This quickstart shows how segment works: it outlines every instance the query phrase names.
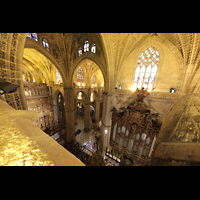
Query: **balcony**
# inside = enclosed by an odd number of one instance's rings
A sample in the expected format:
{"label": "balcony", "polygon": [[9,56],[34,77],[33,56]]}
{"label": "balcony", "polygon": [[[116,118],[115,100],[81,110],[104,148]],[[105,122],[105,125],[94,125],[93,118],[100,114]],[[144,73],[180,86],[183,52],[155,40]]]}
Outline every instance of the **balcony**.
{"label": "balcony", "polygon": [[60,145],[35,125],[33,123],[34,120],[38,118],[38,113],[34,111],[22,110],[15,110],[4,101],[0,100],[0,127],[1,131],[0,138],[0,166],[85,166],[82,162],[63,147]]}

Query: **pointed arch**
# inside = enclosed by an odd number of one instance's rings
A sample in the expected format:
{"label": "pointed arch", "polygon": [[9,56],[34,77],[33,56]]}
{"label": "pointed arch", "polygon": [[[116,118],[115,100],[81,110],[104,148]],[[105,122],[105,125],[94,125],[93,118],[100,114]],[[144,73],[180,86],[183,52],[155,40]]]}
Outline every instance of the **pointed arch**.
{"label": "pointed arch", "polygon": [[135,73],[135,75],[133,89],[134,91],[136,88],[140,88],[144,87],[146,90],[148,87],[148,91],[151,91],[153,88],[158,67],[160,58],[159,59],[160,54],[156,48],[150,46],[150,47],[143,51],[138,60],[137,67]]}
{"label": "pointed arch", "polygon": [[49,59],[55,66],[58,70],[60,72],[61,76],[64,86],[65,88],[67,84],[66,73],[64,71],[64,67],[60,66],[60,65],[55,58],[51,55],[49,51],[45,51],[47,50],[44,48],[36,42],[32,40],[31,40],[28,38],[25,43],[24,48],[33,48],[41,53]]}
{"label": "pointed arch", "polygon": [[105,89],[108,85],[108,74],[106,72],[105,68],[103,64],[98,57],[95,57],[93,56],[94,54],[90,52],[86,53],[88,54],[84,54],[76,60],[73,66],[73,70],[70,76],[69,77],[71,78],[70,82],[72,86],[73,84],[73,77],[76,70],[78,66],[80,66],[84,61],[88,59],[95,63],[100,69],[103,75],[104,81],[104,87]]}

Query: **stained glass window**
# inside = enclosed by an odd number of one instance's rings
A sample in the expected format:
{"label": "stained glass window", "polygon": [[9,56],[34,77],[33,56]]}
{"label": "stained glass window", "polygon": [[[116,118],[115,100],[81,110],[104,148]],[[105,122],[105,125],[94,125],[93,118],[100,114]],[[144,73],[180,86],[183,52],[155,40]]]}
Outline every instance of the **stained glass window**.
{"label": "stained glass window", "polygon": [[93,43],[91,48],[91,52],[96,53],[96,47],[95,43]]}
{"label": "stained glass window", "polygon": [[96,83],[96,75],[94,75],[92,80],[92,84],[95,85]]}
{"label": "stained glass window", "polygon": [[27,37],[32,38],[32,36],[30,32],[29,34],[28,32]]}
{"label": "stained glass window", "polygon": [[103,96],[103,90],[101,90],[101,95],[100,100],[102,100]]}
{"label": "stained glass window", "polygon": [[77,71],[77,82],[79,83],[83,83],[83,71],[81,67],[79,67]]}
{"label": "stained glass window", "polygon": [[42,40],[43,46],[44,47],[49,51],[49,44],[47,39],[44,39]]}
{"label": "stained glass window", "polygon": [[158,67],[160,57],[159,59],[160,54],[154,47],[150,47],[147,49],[141,54],[138,60],[137,67],[135,73],[134,81],[133,90],[136,90],[138,87],[139,89],[143,87],[146,89],[147,87],[150,92],[153,88],[154,83]]}
{"label": "stained glass window", "polygon": [[37,34],[38,33],[29,33],[28,32],[27,37],[32,38],[36,41],[38,41]]}
{"label": "stained glass window", "polygon": [[57,83],[61,83],[62,81],[60,73],[56,68],[56,75]]}
{"label": "stained glass window", "polygon": [[84,52],[89,51],[89,43],[86,39],[84,46]]}
{"label": "stained glass window", "polygon": [[33,38],[36,42],[37,40],[38,42],[37,33],[32,33]]}
{"label": "stained glass window", "polygon": [[80,47],[78,51],[78,56],[82,55],[82,48]]}

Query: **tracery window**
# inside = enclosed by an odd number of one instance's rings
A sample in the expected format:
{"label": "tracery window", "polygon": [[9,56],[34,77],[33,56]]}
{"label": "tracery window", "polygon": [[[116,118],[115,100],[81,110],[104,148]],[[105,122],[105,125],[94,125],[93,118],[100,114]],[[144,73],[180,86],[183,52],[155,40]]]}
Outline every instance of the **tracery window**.
{"label": "tracery window", "polygon": [[84,52],[89,51],[89,43],[86,39],[84,46]]}
{"label": "tracery window", "polygon": [[56,75],[57,83],[61,83],[62,79],[61,78],[60,72],[56,69]]}
{"label": "tracery window", "polygon": [[49,51],[49,44],[47,39],[44,39],[42,40],[43,46],[44,47]]}
{"label": "tracery window", "polygon": [[28,32],[27,37],[32,38],[36,41],[38,41],[37,34],[38,33],[29,33]]}
{"label": "tracery window", "polygon": [[92,80],[92,84],[95,85],[96,83],[96,75],[94,75]]}
{"label": "tracery window", "polygon": [[150,47],[146,49],[146,51],[142,52],[138,60],[137,67],[135,73],[134,81],[133,90],[136,90],[138,87],[139,89],[143,87],[146,89],[147,87],[150,92],[153,88],[154,83],[158,67],[160,57],[159,59],[160,54],[154,47]]}
{"label": "tracery window", "polygon": [[96,47],[95,43],[93,43],[91,48],[91,52],[94,53],[96,53]]}
{"label": "tracery window", "polygon": [[77,71],[77,82],[79,83],[83,83],[83,70],[80,66]]}

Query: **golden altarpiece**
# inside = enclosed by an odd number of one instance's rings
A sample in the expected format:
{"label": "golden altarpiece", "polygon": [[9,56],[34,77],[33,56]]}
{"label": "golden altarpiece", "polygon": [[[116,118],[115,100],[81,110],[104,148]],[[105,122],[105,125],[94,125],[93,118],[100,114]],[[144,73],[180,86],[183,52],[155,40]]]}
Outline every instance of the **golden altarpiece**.
{"label": "golden altarpiece", "polygon": [[111,110],[112,112],[112,124],[110,141],[110,145],[106,152],[106,155],[120,162],[120,165],[136,166],[139,165],[147,165],[151,155],[156,138],[156,136],[159,132],[160,126],[158,123],[158,113],[152,114],[150,110],[144,102],[143,98],[150,94],[143,88],[135,92],[137,95],[137,100],[132,104],[131,104],[126,108],[120,108],[118,113],[115,107]]}

